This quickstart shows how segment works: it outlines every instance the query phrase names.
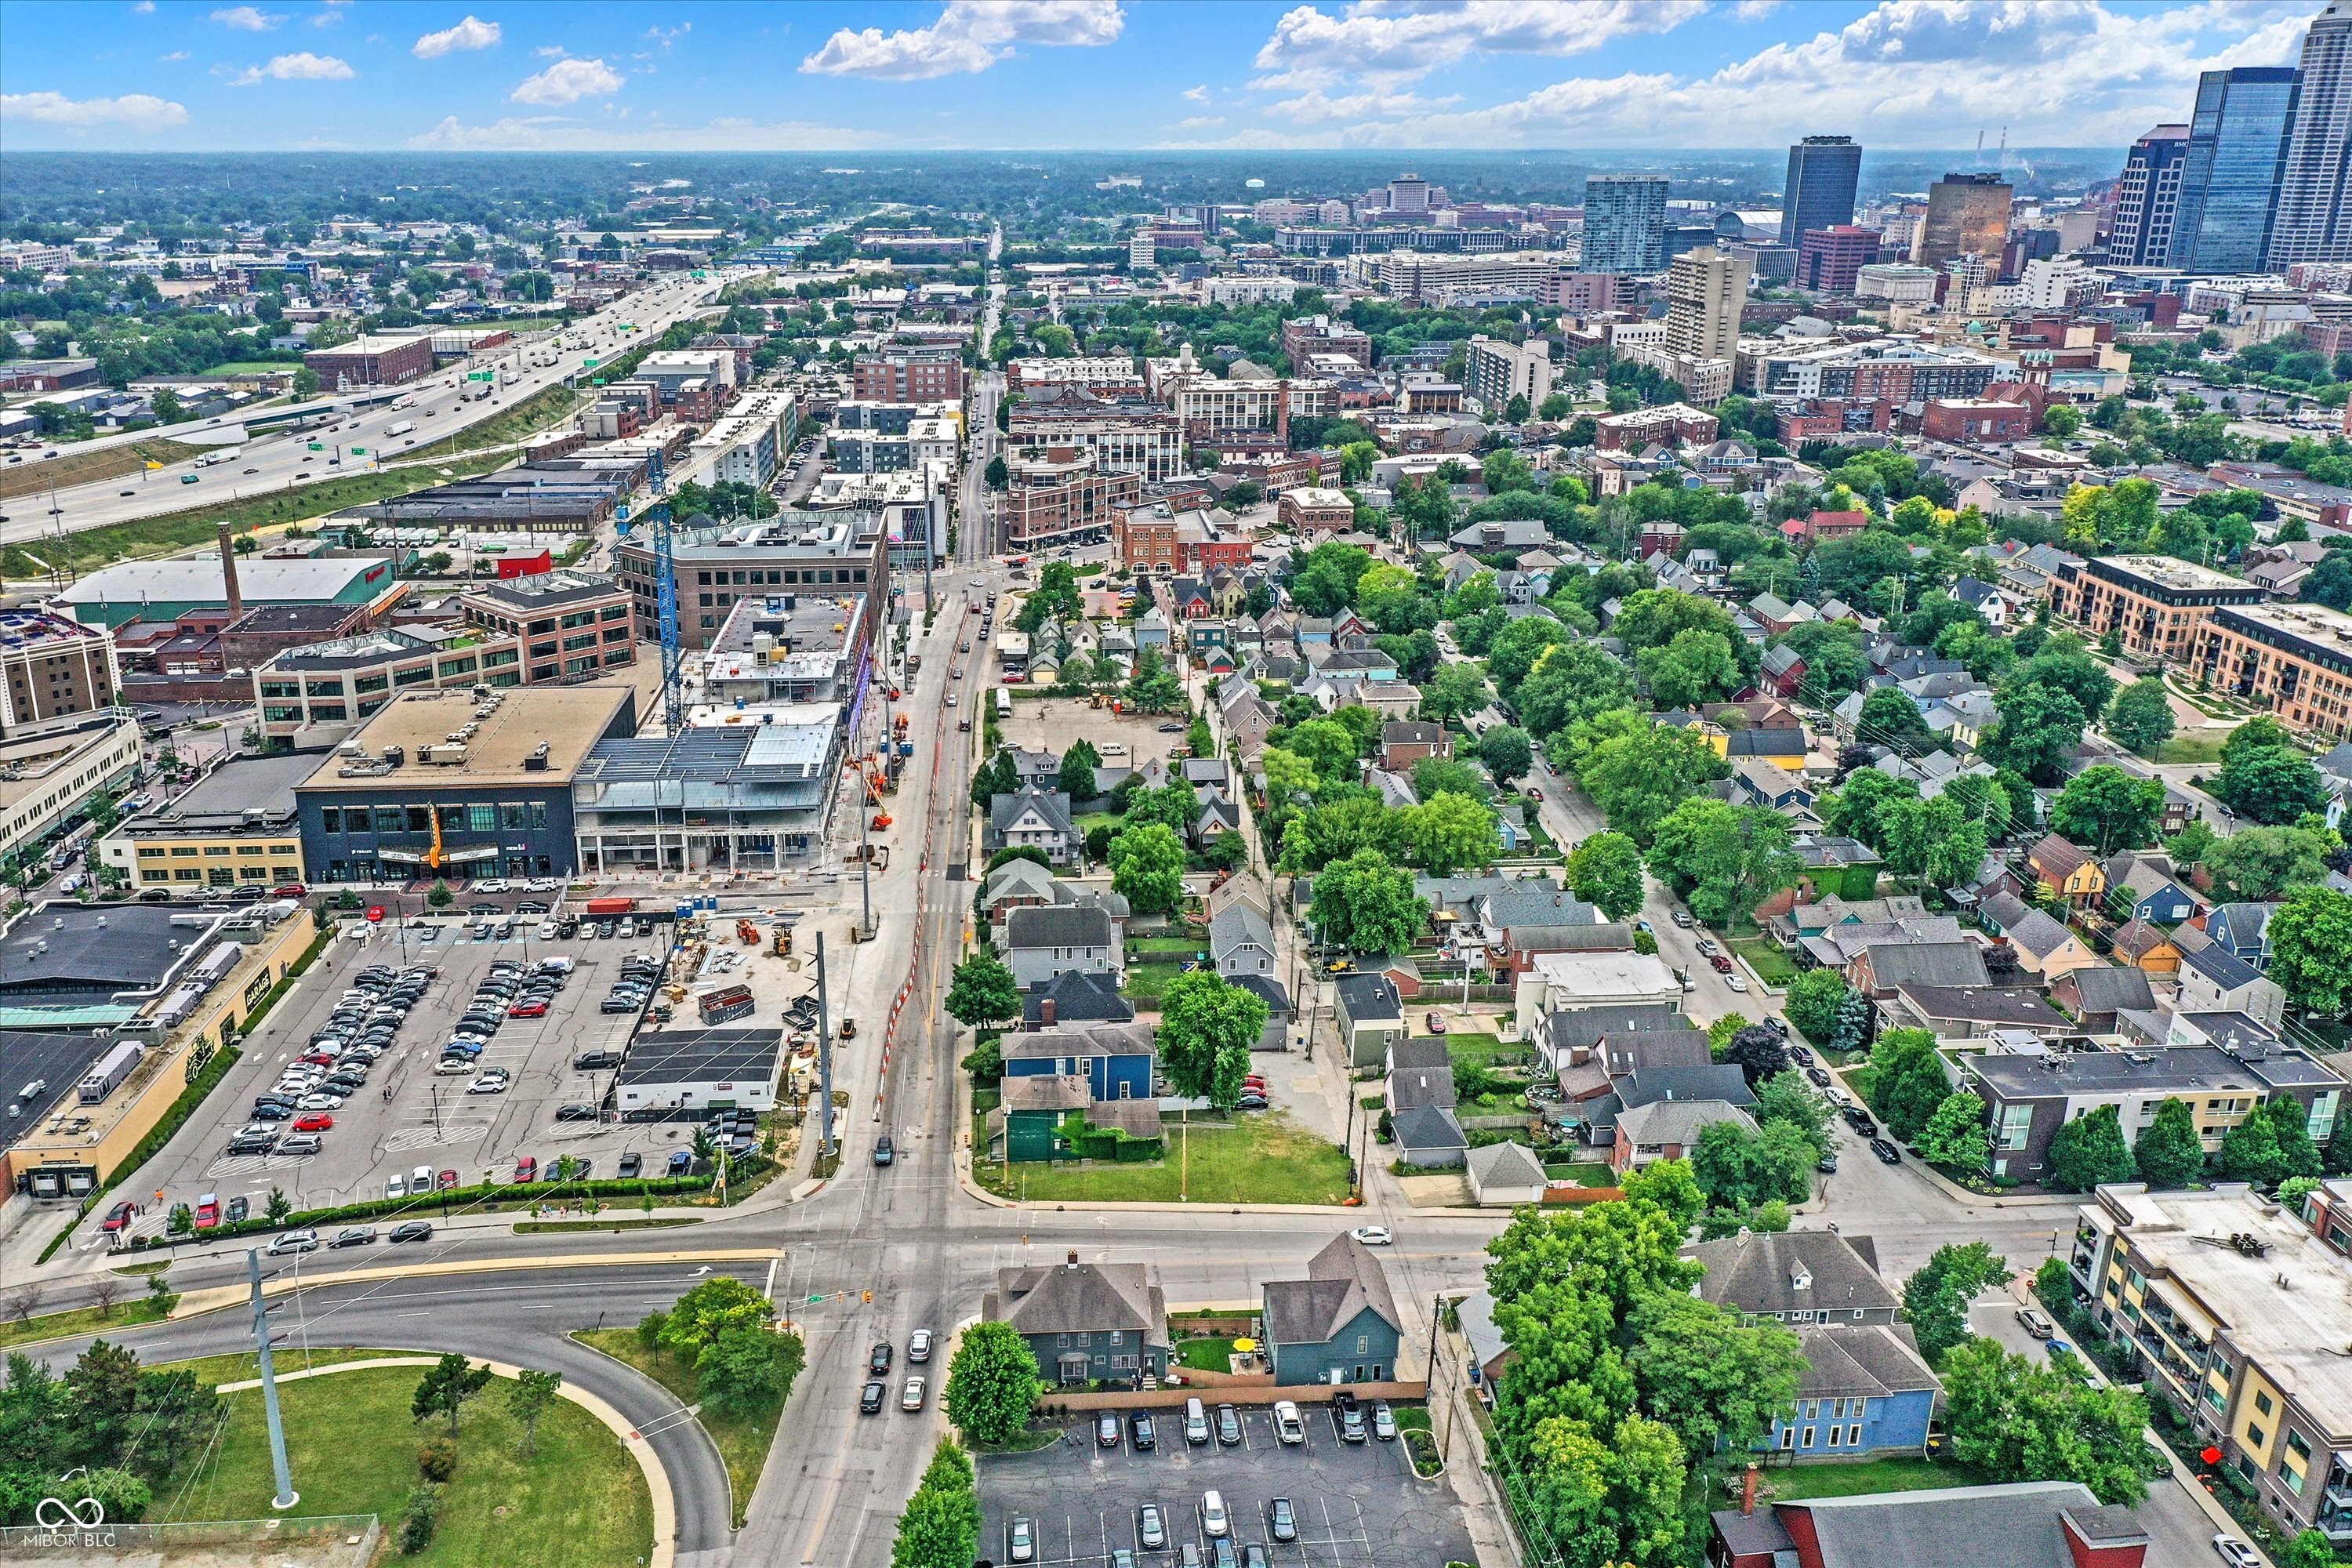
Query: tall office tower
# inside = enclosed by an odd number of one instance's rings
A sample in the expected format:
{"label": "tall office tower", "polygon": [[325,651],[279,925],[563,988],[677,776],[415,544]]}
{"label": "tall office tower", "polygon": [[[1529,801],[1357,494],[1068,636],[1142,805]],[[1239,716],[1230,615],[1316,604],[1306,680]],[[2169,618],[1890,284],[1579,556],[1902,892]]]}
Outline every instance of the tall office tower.
{"label": "tall office tower", "polygon": [[1584,191],[1582,271],[1618,274],[1654,274],[1664,270],[1667,263],[1667,179],[1650,175],[1588,176]]}
{"label": "tall office tower", "polygon": [[1993,173],[1951,174],[1929,186],[1927,208],[1912,258],[1913,261],[1936,268],[1961,255],[1980,255],[1998,264],[2005,244],[2011,217],[2012,189],[2001,175]]}
{"label": "tall office tower", "polygon": [[1669,353],[1696,359],[1731,360],[1736,358],[1740,318],[1744,308],[1752,260],[1746,249],[1701,247],[1676,257],[1671,265],[1667,288],[1669,309],[1665,324],[1664,346]]}
{"label": "tall office tower", "polygon": [[1806,231],[1851,226],[1853,220],[1862,149],[1850,136],[1808,136],[1790,149],[1779,238],[1782,245],[1796,248]]}
{"label": "tall office tower", "polygon": [[2352,0],[2333,0],[2307,30],[2301,58],[2299,89],[2284,152],[2266,263],[2273,270],[2301,261],[2352,260]]}
{"label": "tall office tower", "polygon": [[2106,253],[2108,263],[2120,266],[2163,266],[2169,252],[2189,131],[2188,124],[2162,124],[2134,142],[2119,180],[2113,223]]}
{"label": "tall office tower", "polygon": [[2281,165],[2295,106],[2298,72],[2293,67],[2239,68],[2201,73],[2184,160],[2168,265],[2195,273],[2245,274],[2263,270],[2277,201]]}
{"label": "tall office tower", "polygon": [[1389,210],[1401,215],[1425,215],[1430,209],[1431,192],[1428,183],[1416,174],[1405,173],[1391,181],[1387,187]]}

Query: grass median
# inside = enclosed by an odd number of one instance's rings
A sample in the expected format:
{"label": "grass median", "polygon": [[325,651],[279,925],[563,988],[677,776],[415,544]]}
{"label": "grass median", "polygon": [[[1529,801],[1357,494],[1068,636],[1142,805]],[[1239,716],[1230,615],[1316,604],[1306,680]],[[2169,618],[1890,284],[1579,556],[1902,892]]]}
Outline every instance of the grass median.
{"label": "grass median", "polygon": [[[717,1447],[728,1470],[733,1499],[733,1524],[740,1529],[773,1440],[782,1401],[774,1407],[745,1417],[728,1416],[705,1409],[697,1416]],[[692,1405],[700,1401],[696,1369],[666,1348],[646,1349],[634,1327],[576,1331],[572,1338],[628,1365],[663,1386],[684,1404]]]}
{"label": "grass median", "polygon": [[207,448],[158,437],[91,451],[78,452],[68,449],[64,455],[51,459],[31,459],[0,468],[0,500],[45,492],[53,485],[60,489],[141,472],[147,462],[171,463],[187,460]]}
{"label": "grass median", "polygon": [[403,454],[407,458],[430,458],[509,445],[543,431],[571,413],[582,401],[581,394],[558,383],[527,396],[499,414],[450,436]]}

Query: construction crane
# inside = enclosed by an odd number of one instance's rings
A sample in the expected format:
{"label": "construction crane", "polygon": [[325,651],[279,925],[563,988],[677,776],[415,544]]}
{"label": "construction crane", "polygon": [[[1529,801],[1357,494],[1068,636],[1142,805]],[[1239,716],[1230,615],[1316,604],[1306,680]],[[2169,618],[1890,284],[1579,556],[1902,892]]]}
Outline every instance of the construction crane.
{"label": "construction crane", "polygon": [[676,737],[684,727],[683,698],[677,597],[674,564],[672,509],[666,496],[666,470],[662,452],[657,447],[651,452],[649,479],[653,498],[646,516],[653,530],[665,724],[667,736]]}

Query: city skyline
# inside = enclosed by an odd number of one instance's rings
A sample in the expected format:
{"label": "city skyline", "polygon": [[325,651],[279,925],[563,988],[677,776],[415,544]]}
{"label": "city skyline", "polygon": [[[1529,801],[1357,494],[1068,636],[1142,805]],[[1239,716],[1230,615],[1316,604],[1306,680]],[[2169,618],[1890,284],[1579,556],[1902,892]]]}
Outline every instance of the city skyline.
{"label": "city skyline", "polygon": [[1496,0],[1423,11],[1368,0],[1295,5],[1239,0],[1179,6],[1149,0],[825,2],[786,9],[703,5],[563,6],[317,0],[258,5],[147,0],[91,5],[13,0],[0,8],[10,47],[0,65],[0,151],[753,151],[1763,148],[1829,132],[1890,152],[1985,145],[2124,148],[2156,123],[2186,118],[2201,71],[2293,64],[2315,0],[2222,5],[2097,0],[2033,8],[2030,26],[2002,5],[1675,0],[1529,7]]}

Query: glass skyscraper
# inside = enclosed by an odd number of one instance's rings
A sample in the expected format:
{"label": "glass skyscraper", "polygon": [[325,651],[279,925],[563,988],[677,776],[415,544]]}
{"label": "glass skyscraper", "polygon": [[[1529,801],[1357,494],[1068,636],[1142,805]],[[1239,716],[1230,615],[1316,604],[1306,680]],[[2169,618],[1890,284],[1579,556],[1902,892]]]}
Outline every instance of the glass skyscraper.
{"label": "glass skyscraper", "polygon": [[2284,153],[2267,256],[2268,268],[2280,270],[2294,263],[2352,261],[2352,0],[2334,0],[2310,26],[2302,52],[2296,103]]}
{"label": "glass skyscraper", "polygon": [[2203,72],[2200,76],[2186,152],[2168,263],[2191,273],[2247,274],[2263,270],[2277,203],[2281,168],[2296,103],[2298,73],[2294,67],[2263,67]]}
{"label": "glass skyscraper", "polygon": [[1584,189],[1582,271],[1614,274],[1652,274],[1663,272],[1667,267],[1667,180],[1658,175],[1588,176]]}
{"label": "glass skyscraper", "polygon": [[1790,149],[1779,238],[1781,245],[1797,249],[1805,231],[1849,226],[1853,222],[1862,149],[1850,136],[1808,136]]}

